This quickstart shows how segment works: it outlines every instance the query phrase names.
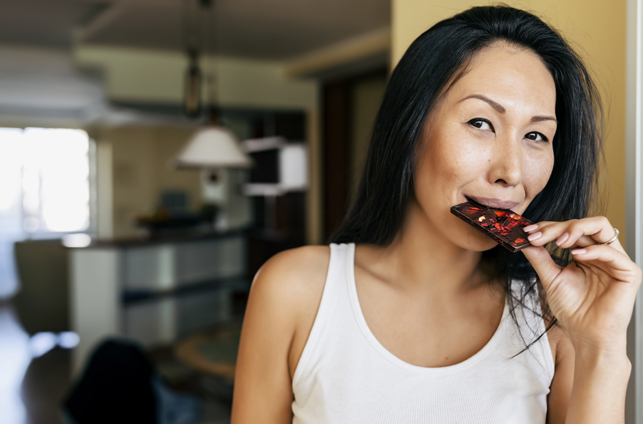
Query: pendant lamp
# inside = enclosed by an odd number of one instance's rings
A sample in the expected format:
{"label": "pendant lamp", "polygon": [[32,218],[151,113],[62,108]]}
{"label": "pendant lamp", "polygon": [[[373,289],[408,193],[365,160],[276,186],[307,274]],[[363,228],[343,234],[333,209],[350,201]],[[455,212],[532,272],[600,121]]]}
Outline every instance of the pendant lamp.
{"label": "pendant lamp", "polygon": [[207,79],[209,99],[207,108],[201,108],[201,70],[199,66],[199,49],[208,53],[208,28],[214,26],[208,16],[213,14],[213,0],[197,0],[199,5],[196,14],[192,17],[191,8],[186,8],[184,23],[185,36],[189,59],[189,63],[185,78],[185,87],[184,110],[188,116],[199,117],[202,112],[206,112],[209,123],[207,127],[200,129],[193,135],[179,155],[174,159],[175,168],[202,168],[210,170],[224,168],[247,168],[251,166],[251,161],[247,154],[242,150],[238,141],[231,131],[218,125],[218,110],[216,106],[215,79],[211,72]]}
{"label": "pendant lamp", "polygon": [[239,143],[233,133],[227,129],[219,126],[213,125],[199,130],[194,134],[174,161],[175,168],[207,168],[211,169],[224,168],[249,168],[252,163],[249,157],[241,148]]}

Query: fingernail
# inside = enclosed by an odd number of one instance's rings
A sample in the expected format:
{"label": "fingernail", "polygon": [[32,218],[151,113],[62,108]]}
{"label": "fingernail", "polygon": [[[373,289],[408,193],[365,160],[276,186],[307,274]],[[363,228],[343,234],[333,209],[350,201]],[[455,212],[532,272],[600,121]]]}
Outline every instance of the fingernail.
{"label": "fingernail", "polygon": [[564,243],[564,242],[568,240],[569,236],[569,235],[567,232],[557,239],[556,243],[559,246]]}
{"label": "fingernail", "polygon": [[528,240],[531,241],[533,241],[541,237],[542,236],[542,232],[538,232],[533,234],[532,234],[528,236]]}
{"label": "fingernail", "polygon": [[575,249],[577,250],[573,250],[570,252],[574,255],[581,255],[586,253],[586,249]]}
{"label": "fingernail", "polygon": [[527,226],[522,229],[526,232],[530,232],[535,230],[539,227],[538,226],[537,224],[534,224]]}

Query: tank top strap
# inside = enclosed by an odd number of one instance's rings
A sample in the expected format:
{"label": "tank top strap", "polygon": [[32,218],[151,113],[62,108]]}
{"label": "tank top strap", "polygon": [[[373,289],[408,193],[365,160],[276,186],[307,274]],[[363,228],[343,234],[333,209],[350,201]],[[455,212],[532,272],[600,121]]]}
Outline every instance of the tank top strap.
{"label": "tank top strap", "polygon": [[336,336],[338,324],[345,323],[346,317],[350,310],[350,306],[348,302],[346,277],[349,254],[353,244],[338,244],[330,243],[330,259],[321,299],[315,319],[291,382],[296,385],[302,375],[307,375],[319,359],[318,356],[333,343],[334,335]]}

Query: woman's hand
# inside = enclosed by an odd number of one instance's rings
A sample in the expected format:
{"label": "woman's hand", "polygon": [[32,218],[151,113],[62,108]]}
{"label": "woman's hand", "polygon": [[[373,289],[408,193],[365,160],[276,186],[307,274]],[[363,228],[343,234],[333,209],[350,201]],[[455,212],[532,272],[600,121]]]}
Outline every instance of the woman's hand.
{"label": "woman's hand", "polygon": [[[606,217],[591,217],[582,219],[560,222],[540,222],[527,228],[532,246],[521,250],[536,271],[544,287],[549,305],[553,313],[567,331],[576,349],[590,349],[603,353],[619,350],[622,354],[626,336],[626,331],[630,321],[638,289],[641,283],[642,271],[626,254],[618,239],[608,245],[599,244],[609,241],[615,234],[613,227]],[[543,245],[555,240],[561,248],[571,248],[574,260],[564,268],[557,265]]]}

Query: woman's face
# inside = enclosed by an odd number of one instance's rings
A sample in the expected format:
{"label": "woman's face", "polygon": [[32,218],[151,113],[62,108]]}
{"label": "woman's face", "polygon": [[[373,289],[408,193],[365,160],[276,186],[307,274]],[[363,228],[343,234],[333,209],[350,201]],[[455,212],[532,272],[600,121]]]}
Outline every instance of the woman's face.
{"label": "woman's face", "polygon": [[495,43],[475,56],[465,74],[453,85],[442,101],[428,117],[422,141],[418,147],[419,160],[415,175],[415,195],[420,209],[434,228],[453,243],[465,249],[479,251],[488,250],[498,244],[450,213],[451,206],[467,201],[466,196],[492,206],[508,208],[520,214],[524,212],[532,200],[545,186],[553,170],[554,158],[552,144],[557,126],[555,113],[556,93],[553,78],[538,55],[529,50],[516,48],[505,43]]}

